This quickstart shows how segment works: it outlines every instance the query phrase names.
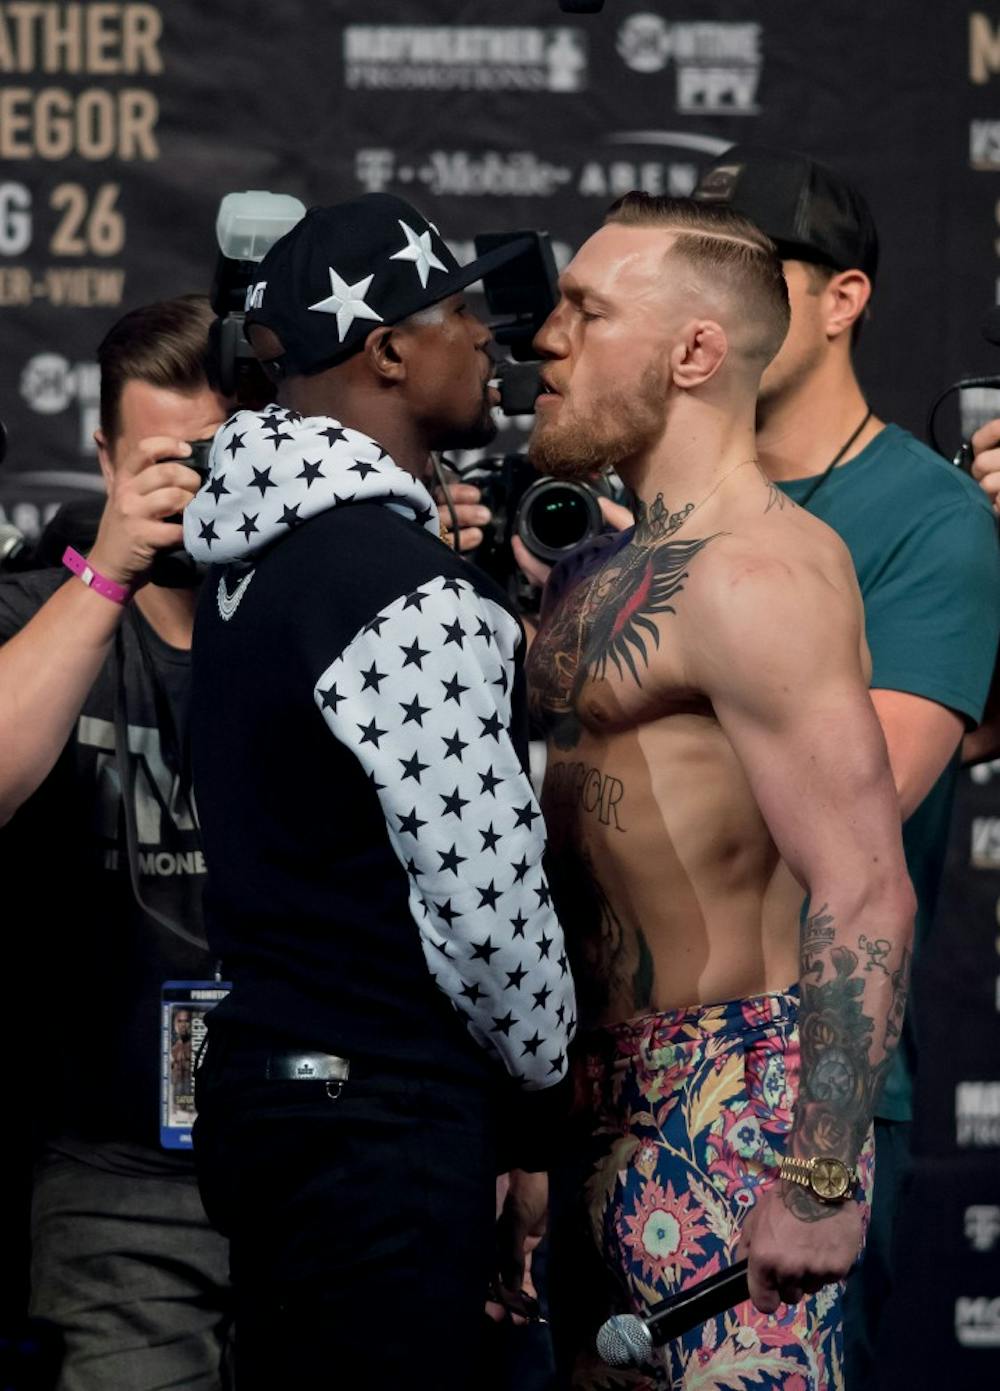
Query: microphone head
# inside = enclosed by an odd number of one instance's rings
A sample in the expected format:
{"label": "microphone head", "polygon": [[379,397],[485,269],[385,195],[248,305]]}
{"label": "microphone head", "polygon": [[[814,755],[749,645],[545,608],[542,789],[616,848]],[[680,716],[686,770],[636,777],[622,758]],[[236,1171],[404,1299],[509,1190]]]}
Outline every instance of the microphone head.
{"label": "microphone head", "polygon": [[607,1366],[622,1368],[648,1363],[651,1359],[653,1347],[651,1335],[645,1323],[635,1315],[615,1315],[606,1321],[599,1330],[596,1341],[597,1352]]}
{"label": "microphone head", "polygon": [[1000,346],[1000,305],[986,312],[981,324],[981,331],[986,341],[996,346]]}

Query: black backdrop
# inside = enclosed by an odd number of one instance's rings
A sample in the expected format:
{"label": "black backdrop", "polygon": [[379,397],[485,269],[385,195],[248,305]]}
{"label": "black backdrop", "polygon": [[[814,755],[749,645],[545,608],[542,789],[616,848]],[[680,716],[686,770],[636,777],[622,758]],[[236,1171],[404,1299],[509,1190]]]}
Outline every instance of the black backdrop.
{"label": "black backdrop", "polygon": [[[97,482],[90,436],[96,424],[95,343],[124,308],[208,284],[214,257],[214,213],[222,193],[250,187],[297,194],[308,204],[384,187],[417,201],[467,256],[475,232],[536,225],[552,232],[563,260],[596,223],[607,202],[630,187],[688,193],[705,163],[737,139],[793,145],[838,165],[866,190],[880,230],[884,252],[872,322],[861,339],[860,372],[876,412],[922,433],[929,400],[961,371],[1000,371],[1000,356],[979,338],[978,320],[1000,297],[1000,4],[972,7],[961,0],[828,0],[808,6],[777,0],[610,0],[600,16],[563,16],[554,1],[333,0],[32,4],[0,3],[0,413],[10,430],[9,460],[0,472],[0,510],[31,532],[59,500]],[[923,982],[929,1020],[919,1172],[909,1234],[912,1268],[934,1273],[907,1292],[898,1316],[919,1357],[910,1385],[928,1385],[928,1346],[956,1385],[985,1378],[1000,1356],[1000,829],[1000,771],[964,782],[937,945]],[[969,395],[965,423],[992,401]]]}

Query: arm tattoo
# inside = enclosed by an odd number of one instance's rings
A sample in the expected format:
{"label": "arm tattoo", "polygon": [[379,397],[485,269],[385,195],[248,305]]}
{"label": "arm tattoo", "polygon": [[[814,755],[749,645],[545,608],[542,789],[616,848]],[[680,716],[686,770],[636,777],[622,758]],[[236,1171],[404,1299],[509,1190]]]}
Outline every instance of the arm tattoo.
{"label": "arm tattoo", "polygon": [[[905,954],[896,972],[890,973],[883,960],[892,951],[888,941],[861,935],[855,952],[838,940],[836,920],[826,904],[804,922],[801,935],[801,995],[799,1019],[801,1058],[800,1086],[792,1135],[792,1151],[807,1156],[833,1155],[853,1165],[864,1142],[877,1098],[902,1027],[909,954]],[[803,1220],[819,1220],[837,1209],[818,1202],[806,1189],[787,1183],[783,1197],[787,1207]],[[892,996],[883,1039],[875,1040],[875,1020],[865,991],[887,988],[878,983],[883,976],[891,978]],[[873,1043],[879,1056],[872,1059]]]}

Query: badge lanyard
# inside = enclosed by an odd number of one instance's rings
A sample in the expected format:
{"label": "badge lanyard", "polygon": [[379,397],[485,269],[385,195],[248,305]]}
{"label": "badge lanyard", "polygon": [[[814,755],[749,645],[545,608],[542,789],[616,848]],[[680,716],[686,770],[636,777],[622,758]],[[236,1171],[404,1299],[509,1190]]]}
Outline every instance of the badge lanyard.
{"label": "badge lanyard", "polygon": [[805,508],[829,477],[834,469],[841,461],[859,437],[872,417],[872,410],[868,408],[864,417],[861,422],[838,452],[830,463],[798,502],[799,507]]}

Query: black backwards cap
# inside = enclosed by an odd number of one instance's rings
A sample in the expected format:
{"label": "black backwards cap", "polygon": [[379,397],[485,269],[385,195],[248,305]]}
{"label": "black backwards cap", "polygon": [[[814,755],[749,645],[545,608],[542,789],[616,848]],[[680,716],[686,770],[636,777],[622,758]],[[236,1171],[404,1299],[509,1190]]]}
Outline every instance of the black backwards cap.
{"label": "black backwards cap", "polygon": [[732,147],[703,174],[693,195],[696,201],[726,205],[752,221],[776,243],[780,257],[824,264],[837,270],[862,269],[874,283],[878,262],[878,238],[873,218],[864,197],[836,171],[800,153],[744,144]]}
{"label": "black backwards cap", "polygon": [[369,333],[380,325],[393,325],[470,285],[487,272],[521,255],[531,245],[527,237],[514,240],[461,267],[434,225],[409,203],[387,193],[372,193],[330,207],[314,207],[272,247],[261,262],[258,282],[248,290],[246,323],[267,326],[279,336],[285,352],[277,360],[287,374],[307,374],[339,364],[361,349]]}

